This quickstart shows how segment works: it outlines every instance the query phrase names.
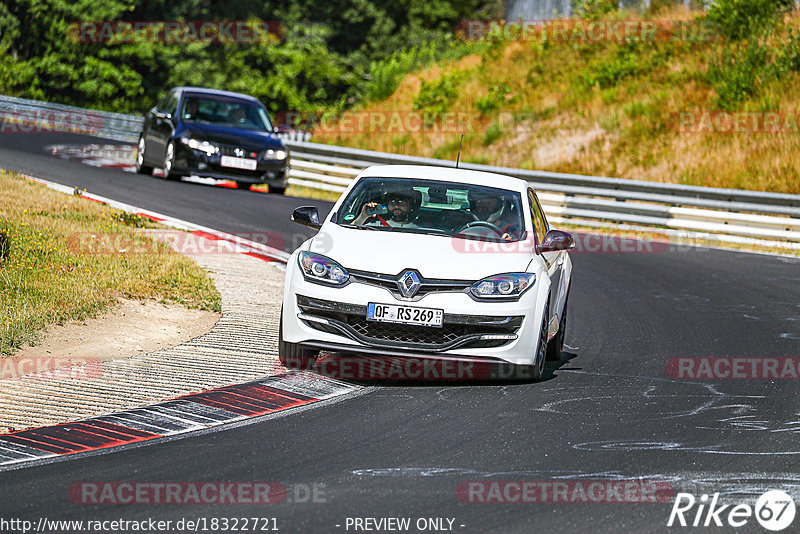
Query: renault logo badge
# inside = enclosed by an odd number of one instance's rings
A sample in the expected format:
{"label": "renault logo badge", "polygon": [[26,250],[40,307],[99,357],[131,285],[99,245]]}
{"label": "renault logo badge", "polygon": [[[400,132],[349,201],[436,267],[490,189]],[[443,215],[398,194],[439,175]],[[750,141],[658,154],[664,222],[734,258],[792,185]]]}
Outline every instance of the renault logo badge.
{"label": "renault logo badge", "polygon": [[397,286],[400,293],[403,297],[409,298],[414,297],[421,285],[421,278],[417,272],[413,270],[406,270],[401,274],[397,280]]}

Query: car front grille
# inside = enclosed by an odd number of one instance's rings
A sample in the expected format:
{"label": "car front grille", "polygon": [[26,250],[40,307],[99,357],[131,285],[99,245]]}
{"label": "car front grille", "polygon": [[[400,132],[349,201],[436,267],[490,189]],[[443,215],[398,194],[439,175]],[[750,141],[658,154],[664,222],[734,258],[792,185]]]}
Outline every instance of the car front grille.
{"label": "car front grille", "polygon": [[[474,283],[474,281],[443,279],[428,279],[420,277],[421,284],[413,298],[404,300],[416,301],[428,294],[438,292],[466,292]],[[397,279],[399,275],[393,275],[381,274],[364,271],[349,269],[348,271],[354,281],[375,286],[384,288],[393,294],[397,299],[401,297],[397,284]]]}
{"label": "car front grille", "polygon": [[[242,147],[231,145],[219,145],[221,155],[235,157],[242,157],[252,159],[252,153],[256,153],[259,158],[261,150],[255,150],[247,149]],[[237,149],[243,150],[244,154],[243,156],[239,156],[235,153]]]}
{"label": "car front grille", "polygon": [[318,330],[348,337],[363,344],[379,347],[392,348],[405,348],[429,351],[442,351],[457,348],[484,348],[497,347],[509,343],[513,339],[480,339],[481,336],[495,334],[515,336],[522,324],[523,316],[485,316],[450,314],[444,314],[442,327],[431,327],[372,321],[366,320],[367,306],[351,305],[297,295],[297,302],[306,324]]}

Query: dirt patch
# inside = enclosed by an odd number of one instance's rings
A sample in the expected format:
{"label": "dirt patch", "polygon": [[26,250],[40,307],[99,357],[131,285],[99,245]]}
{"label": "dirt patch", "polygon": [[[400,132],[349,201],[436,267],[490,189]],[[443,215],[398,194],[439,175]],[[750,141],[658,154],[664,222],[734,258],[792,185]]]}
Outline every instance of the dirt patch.
{"label": "dirt patch", "polygon": [[593,128],[587,131],[574,133],[570,135],[564,134],[555,136],[554,140],[538,146],[534,151],[534,158],[537,168],[544,168],[553,166],[560,163],[568,162],[574,159],[582,149],[586,149],[591,143],[603,136],[605,132],[599,125],[595,125]]}
{"label": "dirt patch", "polygon": [[75,357],[107,360],[132,356],[178,345],[208,332],[220,318],[221,314],[191,309],[176,305],[164,305],[150,301],[144,302],[123,299],[113,311],[98,317],[51,328],[46,332],[44,343],[33,347],[27,345],[14,353],[14,357],[32,358],[41,357]]}

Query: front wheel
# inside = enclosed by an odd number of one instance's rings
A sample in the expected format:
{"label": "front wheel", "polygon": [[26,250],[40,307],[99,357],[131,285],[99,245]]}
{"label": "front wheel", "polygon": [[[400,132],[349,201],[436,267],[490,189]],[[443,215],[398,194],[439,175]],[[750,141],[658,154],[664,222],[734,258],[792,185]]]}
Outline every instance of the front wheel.
{"label": "front wheel", "polygon": [[163,178],[166,180],[178,180],[182,177],[174,171],[175,153],[175,149],[174,144],[171,140],[167,145],[165,153],[163,168]]}
{"label": "front wheel", "polygon": [[318,351],[304,348],[297,344],[284,341],[282,332],[283,328],[283,309],[281,309],[279,328],[278,353],[281,364],[289,370],[310,370],[314,365]]}
{"label": "front wheel", "polygon": [[565,339],[565,335],[567,323],[569,291],[568,290],[565,300],[562,315],[559,322],[559,328],[557,333],[549,342],[547,348],[547,360],[552,361],[561,361]]}
{"label": "front wheel", "polygon": [[135,163],[136,172],[140,174],[149,174],[151,175],[153,171],[153,167],[145,164],[145,154],[146,146],[144,137],[140,137],[138,142],[137,149],[137,153]]}
{"label": "front wheel", "polygon": [[284,195],[287,188],[283,187],[274,187],[270,186],[269,189],[269,193],[277,194],[280,195]]}
{"label": "front wheel", "polygon": [[236,189],[238,189],[249,190],[251,185],[250,183],[237,181],[236,183],[235,181]]}
{"label": "front wheel", "polygon": [[530,365],[525,365],[520,371],[521,377],[528,378],[534,382],[538,382],[542,380],[544,373],[548,340],[548,325],[549,301],[544,311],[534,363]]}

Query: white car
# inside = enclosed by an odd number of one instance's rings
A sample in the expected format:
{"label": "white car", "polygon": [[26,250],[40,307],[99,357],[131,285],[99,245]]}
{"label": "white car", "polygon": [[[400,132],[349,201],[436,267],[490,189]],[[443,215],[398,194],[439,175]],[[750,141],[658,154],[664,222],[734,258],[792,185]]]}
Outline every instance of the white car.
{"label": "white car", "polygon": [[534,380],[541,380],[546,359],[560,359],[564,340],[572,265],[567,250],[575,246],[571,234],[550,228],[534,190],[526,181],[498,174],[443,167],[399,166],[374,166],[363,171],[340,197],[322,224],[315,207],[299,207],[293,213],[292,220],[320,231],[293,252],[287,264],[279,337],[279,358],[287,368],[311,368],[320,350],[378,356],[394,356],[508,364],[518,367]]}

